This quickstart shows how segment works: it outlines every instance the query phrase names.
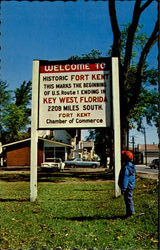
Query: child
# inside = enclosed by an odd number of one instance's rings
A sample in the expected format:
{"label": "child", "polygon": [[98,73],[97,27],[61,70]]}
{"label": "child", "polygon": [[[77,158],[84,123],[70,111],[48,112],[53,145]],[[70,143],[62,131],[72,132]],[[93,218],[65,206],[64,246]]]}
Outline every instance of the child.
{"label": "child", "polygon": [[121,192],[124,196],[124,199],[126,207],[126,217],[132,216],[135,213],[133,201],[133,190],[135,186],[135,175],[136,169],[135,165],[131,162],[133,160],[133,156],[132,152],[128,151],[122,151],[122,166],[119,177],[119,181],[118,183],[121,190]]}

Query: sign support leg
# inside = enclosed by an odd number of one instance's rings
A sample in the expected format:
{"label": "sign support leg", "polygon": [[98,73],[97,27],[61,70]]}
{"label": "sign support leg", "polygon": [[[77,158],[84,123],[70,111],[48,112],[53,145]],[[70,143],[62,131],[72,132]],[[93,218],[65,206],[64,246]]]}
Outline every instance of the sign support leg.
{"label": "sign support leg", "polygon": [[114,149],[115,167],[115,197],[118,197],[120,194],[121,193],[118,184],[119,173],[121,168],[121,142],[120,123],[120,106],[119,87],[119,75],[118,58],[112,58],[112,85],[113,103],[113,119],[114,137]]}
{"label": "sign support leg", "polygon": [[37,167],[38,161],[37,163],[38,138],[38,130],[37,132],[38,124],[38,101],[37,103],[38,97],[38,91],[39,73],[39,61],[33,61],[33,67],[32,86],[32,114],[31,133],[31,142],[30,161],[30,201],[34,202],[36,200],[37,196]]}

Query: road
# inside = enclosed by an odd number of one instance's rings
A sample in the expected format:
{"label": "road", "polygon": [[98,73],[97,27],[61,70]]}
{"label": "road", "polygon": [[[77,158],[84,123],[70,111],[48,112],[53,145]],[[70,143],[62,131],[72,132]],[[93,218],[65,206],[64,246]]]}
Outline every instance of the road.
{"label": "road", "polygon": [[136,174],[141,177],[145,178],[154,179],[158,181],[158,169],[152,169],[149,167],[145,165],[136,165]]}
{"label": "road", "polygon": [[149,167],[145,165],[136,165],[136,171],[139,172],[151,173],[158,174],[158,169],[152,169]]}
{"label": "road", "polygon": [[[158,180],[158,169],[151,169],[150,167],[143,165],[136,165],[136,174],[141,177],[145,178],[156,179]],[[30,172],[30,168],[28,166],[27,168],[21,167],[9,167],[6,169],[0,169],[0,174],[4,175],[5,174],[12,174],[13,172],[19,174],[19,173],[23,173]],[[64,172],[103,172],[107,169],[103,168],[94,168],[96,169],[90,168],[67,168],[69,169],[65,169]],[[38,168],[38,172],[41,172],[39,166]]]}

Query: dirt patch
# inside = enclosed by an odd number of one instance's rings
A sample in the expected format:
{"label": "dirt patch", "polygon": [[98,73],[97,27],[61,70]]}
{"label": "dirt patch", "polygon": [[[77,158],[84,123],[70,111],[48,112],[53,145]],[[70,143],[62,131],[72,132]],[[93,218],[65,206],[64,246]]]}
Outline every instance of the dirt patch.
{"label": "dirt patch", "polygon": [[136,175],[142,178],[146,178],[156,180],[158,181],[158,174],[154,173],[147,173],[137,172]]}

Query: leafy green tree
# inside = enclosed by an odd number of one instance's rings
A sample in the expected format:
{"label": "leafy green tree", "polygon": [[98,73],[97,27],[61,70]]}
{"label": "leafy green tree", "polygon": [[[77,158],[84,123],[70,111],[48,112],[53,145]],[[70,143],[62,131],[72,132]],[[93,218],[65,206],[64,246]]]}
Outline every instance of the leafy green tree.
{"label": "leafy green tree", "polygon": [[[125,31],[126,35],[126,39],[124,41],[123,37],[124,33],[122,33],[119,26],[117,17],[116,4],[116,0],[109,0],[108,3],[111,23],[113,34],[113,43],[111,51],[111,55],[120,59],[119,65],[120,73],[120,80],[121,114],[122,143],[124,147],[126,146],[123,139],[128,129],[128,121],[129,119],[136,109],[138,107],[139,103],[143,98],[142,92],[146,94],[144,86],[143,87],[144,72],[146,65],[146,59],[149,52],[158,39],[158,33],[159,29],[158,20],[158,14],[153,30],[148,38],[146,36],[142,37],[142,36],[137,39],[136,34],[139,24],[140,19],[143,13],[154,1],[152,0],[143,1],[141,0],[136,0],[134,4],[134,8],[131,22]],[[141,42],[140,52],[136,59],[134,78],[132,82],[130,78],[133,71],[132,57],[137,40]],[[157,2],[157,8],[158,6],[158,0]]]}
{"label": "leafy green tree", "polygon": [[[137,103],[134,108],[130,112],[127,118],[128,125],[127,129],[132,128],[137,124],[137,129],[140,130],[143,126],[143,118],[145,117],[149,125],[153,124],[156,125],[158,124],[158,93],[157,91],[158,73],[156,69],[148,69],[147,64],[144,69],[143,78],[141,89],[139,96],[137,96]],[[102,165],[106,165],[107,150],[109,155],[111,154],[112,142],[112,135],[113,131],[109,128],[105,129],[101,128],[102,129],[98,129],[90,130],[90,133],[87,139],[95,141],[95,152],[100,156]],[[139,48],[146,39],[146,34],[141,33],[142,26],[139,26],[136,32],[136,39],[140,40],[136,40],[135,44],[136,50],[135,48],[132,57],[133,62],[128,73],[127,82],[125,90],[123,94],[122,98],[130,98],[131,94],[130,83],[134,84],[136,77],[136,67],[135,58],[137,55],[136,49],[138,50]],[[78,59],[95,58],[100,58],[102,53],[97,50],[93,50],[87,54],[82,54],[82,56],[73,56],[72,58]],[[127,34],[126,30],[129,25],[122,25],[123,42],[125,39]],[[121,49],[121,60],[123,60],[124,44]],[[111,53],[111,51],[108,52]],[[112,166],[112,160],[111,163]]]}
{"label": "leafy green tree", "polygon": [[26,81],[24,81],[19,88],[18,88],[14,91],[15,95],[15,104],[18,106],[22,105],[23,106],[28,106],[30,104],[31,96],[32,85],[31,81],[30,81],[26,83]]}
{"label": "leafy green tree", "polygon": [[32,94],[31,92],[32,88],[32,82],[30,81],[26,82],[24,81],[19,88],[18,88],[14,91],[15,97],[15,103],[18,108],[20,105],[22,109],[22,106],[25,111],[26,116],[24,116],[24,120],[25,119],[29,120],[28,119],[31,114],[31,110],[30,105]]}
{"label": "leafy green tree", "polygon": [[[133,86],[136,85],[137,77],[137,59],[139,51],[142,50],[148,40],[147,34],[142,32],[143,25],[138,25],[135,34],[132,53],[131,61],[130,65],[128,69],[126,81],[125,86],[121,92],[121,113],[123,112],[123,115],[126,115],[123,111],[124,107],[124,103],[129,103],[133,95],[137,96],[135,105],[131,109],[128,105],[128,111],[126,107],[125,108],[128,112],[126,117],[122,117],[121,121],[125,121],[122,128],[125,135],[129,128],[133,128],[137,123],[137,129],[140,130],[143,126],[143,118],[146,118],[147,123],[151,125],[153,124],[157,126],[158,124],[158,94],[157,90],[158,76],[158,71],[155,69],[149,69],[145,60],[143,68],[143,74],[141,77],[141,87],[139,92],[135,91],[133,93]],[[88,140],[95,139],[95,150],[102,160],[102,164],[106,165],[106,153],[108,148],[112,148],[112,133],[111,129],[97,129],[93,130],[90,130],[90,134]],[[120,59],[121,63],[124,63],[125,51],[126,47],[125,42],[127,40],[128,32],[130,24],[122,25],[121,35],[122,41],[120,49]],[[93,58],[101,58],[101,52],[93,49],[90,53],[79,56],[73,56],[72,59]],[[112,52],[112,47],[107,54],[111,56]],[[105,148],[107,144],[107,149]]]}
{"label": "leafy green tree", "polygon": [[9,101],[10,103],[11,97],[11,91],[7,90],[8,86],[9,85],[5,82],[1,80],[0,81],[0,94],[1,92],[0,99],[0,111],[2,111],[2,110],[8,103]]}
{"label": "leafy green tree", "polygon": [[[158,78],[158,70],[153,68],[151,69],[147,69],[149,68],[146,62],[144,63],[142,79],[140,91],[139,93],[136,92],[132,93],[132,85],[136,85],[137,61],[138,54],[140,50],[142,50],[146,43],[148,39],[147,34],[142,32],[143,25],[138,25],[135,35],[133,46],[131,61],[130,66],[128,72],[126,83],[122,96],[123,100],[125,99],[129,102],[133,94],[137,96],[137,101],[134,107],[130,111],[128,116],[126,119],[129,125],[129,129],[135,127],[136,122],[138,131],[143,126],[142,122],[144,117],[149,125],[154,124],[156,127],[158,124],[158,94],[157,90]],[[121,45],[120,54],[120,58],[121,62],[124,62],[125,50],[125,41],[127,40],[128,30],[131,23],[122,25],[121,36],[122,41]],[[112,53],[112,48],[107,52],[110,56]]]}
{"label": "leafy green tree", "polygon": [[5,109],[3,115],[3,122],[2,122],[5,128],[5,142],[10,142],[15,141],[26,138],[27,134],[26,131],[26,127],[29,123],[29,117],[26,111],[23,107],[24,106],[18,106],[14,103],[10,103]]}
{"label": "leafy green tree", "polygon": [[[131,109],[129,114],[128,117],[129,128],[131,128],[135,127],[135,123],[137,126],[137,130],[140,130],[143,126],[143,122],[144,118],[145,118],[148,125],[154,125],[158,128],[158,93],[157,89],[158,79],[158,72],[155,68],[150,70],[145,70],[144,73],[143,77],[142,84],[139,95],[137,97],[137,102],[133,108],[134,109]],[[135,75],[134,73],[132,82],[135,81]],[[130,74],[131,76],[131,71]]]}
{"label": "leafy green tree", "polygon": [[8,90],[8,84],[5,82],[1,80],[0,81],[0,94],[1,92],[0,97],[0,122],[1,120],[0,125],[0,142],[3,142],[4,140],[4,135],[5,137],[2,123],[3,119],[3,112],[6,106],[9,105],[10,101],[11,103],[11,91]]}
{"label": "leafy green tree", "polygon": [[[126,136],[128,129],[134,127],[136,123],[139,131],[143,126],[143,118],[146,118],[147,124],[158,126],[158,94],[157,90],[158,76],[158,71],[155,69],[149,69],[146,60],[148,54],[153,45],[157,42],[158,34],[158,20],[155,24],[153,31],[149,38],[147,34],[142,32],[143,25],[140,25],[139,22],[140,17],[143,12],[153,1],[146,1],[146,3],[142,4],[143,1],[137,0],[135,2],[132,23],[122,25],[122,29],[119,27],[116,13],[115,0],[109,0],[109,9],[114,39],[113,44],[109,51],[108,50],[108,55],[115,57],[119,57],[120,65],[120,86],[121,108],[121,112],[122,146],[126,148],[125,140],[126,142]],[[95,131],[91,130],[90,133],[89,139],[94,138],[96,145],[101,145],[104,138],[105,131],[96,129]],[[111,144],[106,133],[106,138],[105,143]],[[104,144],[101,148],[105,148]]]}
{"label": "leafy green tree", "polygon": [[69,58],[69,60],[73,60],[88,59],[97,59],[101,57],[102,57],[102,55],[101,51],[94,49],[93,49],[88,53],[80,55],[82,56],[74,55]]}
{"label": "leafy green tree", "polygon": [[[99,156],[101,160],[101,164],[102,166],[106,166],[107,164],[107,154],[109,157],[112,153],[111,151],[112,145],[112,137],[113,139],[112,132],[113,132],[111,128],[97,128],[89,130],[89,135],[87,139],[88,140],[94,140],[95,149],[95,153]],[[112,158],[110,164],[111,166],[112,164]]]}
{"label": "leafy green tree", "polygon": [[5,143],[20,140],[30,136],[29,135],[26,130],[27,130],[27,127],[30,123],[30,118],[31,110],[29,106],[30,105],[31,95],[31,83],[30,81],[26,83],[25,80],[20,86],[20,87],[15,90],[13,98],[8,102],[5,105],[1,114],[2,122],[1,121],[2,135],[3,135],[2,142]]}

